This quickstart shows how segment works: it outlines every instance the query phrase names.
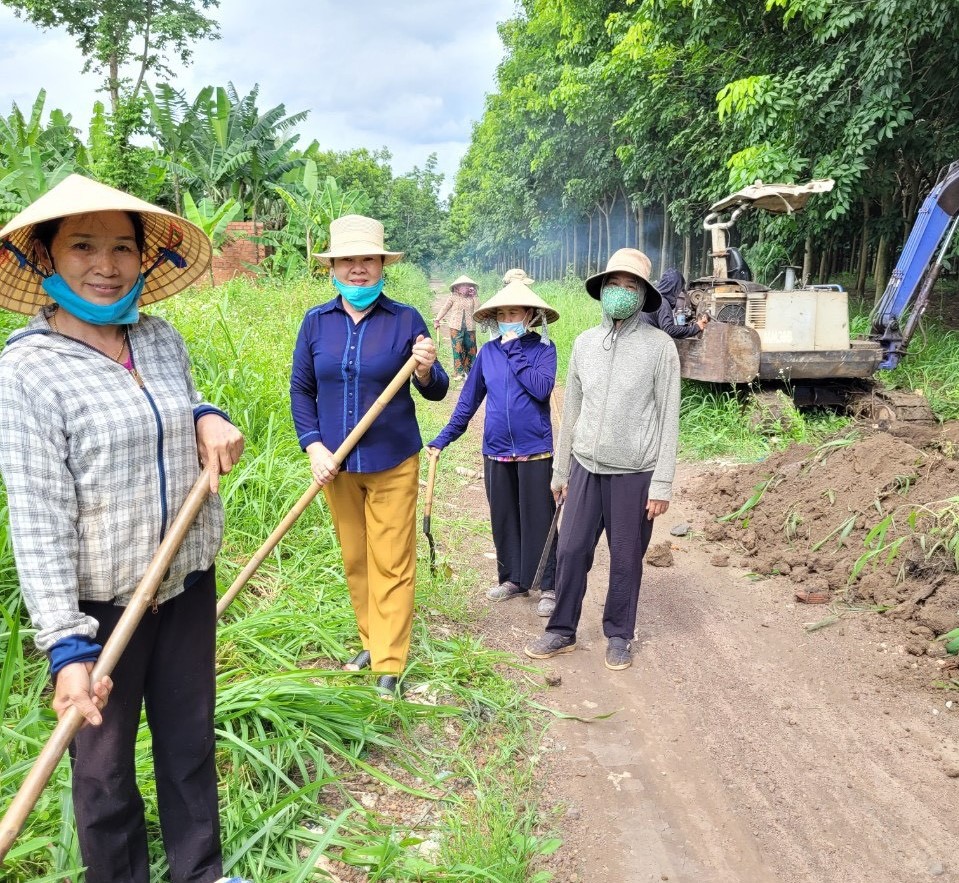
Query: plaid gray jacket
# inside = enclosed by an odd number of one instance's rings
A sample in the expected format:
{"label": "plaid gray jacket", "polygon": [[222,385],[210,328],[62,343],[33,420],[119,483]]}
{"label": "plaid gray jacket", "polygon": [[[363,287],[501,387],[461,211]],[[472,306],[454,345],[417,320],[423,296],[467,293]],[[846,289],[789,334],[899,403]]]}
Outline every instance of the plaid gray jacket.
{"label": "plaid gray jacket", "polygon": [[[54,334],[42,310],[23,330],[12,335],[0,358],[0,470],[6,485],[14,553],[23,596],[35,628],[37,648],[44,651],[71,634],[95,638],[98,622],[79,611],[78,600],[111,601],[125,606],[200,472],[193,414],[210,409],[195,390],[184,340],[172,326],[157,317],[143,315],[129,330],[130,351],[143,387],[131,372],[85,344]],[[182,592],[186,574],[211,567],[222,538],[223,512],[220,499],[210,496],[189,531],[156,595],[160,603]]]}

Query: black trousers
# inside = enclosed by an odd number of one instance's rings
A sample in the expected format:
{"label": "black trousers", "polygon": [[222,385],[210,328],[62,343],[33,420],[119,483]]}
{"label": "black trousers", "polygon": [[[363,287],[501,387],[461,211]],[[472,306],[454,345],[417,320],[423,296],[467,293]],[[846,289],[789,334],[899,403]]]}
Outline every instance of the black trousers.
{"label": "black trousers", "polygon": [[[135,779],[134,749],[144,701],[151,734],[160,824],[172,883],[211,883],[222,876],[214,739],[216,590],[214,569],[188,576],[186,591],[145,615],[112,675],[114,685],[100,726],[81,729],[70,748],[73,772],[73,800],[81,855],[87,867],[85,883],[150,883],[144,804]],[[111,603],[81,602],[80,608],[99,622],[97,641],[104,644],[125,609]]]}
{"label": "black trousers", "polygon": [[[531,588],[539,560],[543,551],[555,508],[555,503],[550,487],[553,462],[552,457],[538,460],[505,462],[484,458],[484,481],[490,510],[493,539],[497,555],[498,577],[500,583],[510,581],[527,590]],[[551,590],[554,585],[555,561],[555,545],[546,564],[541,584],[542,590]]]}
{"label": "black trousers", "polygon": [[575,637],[587,588],[587,577],[593,563],[595,549],[601,535],[605,529],[610,553],[610,576],[603,618],[603,634],[607,636],[633,640],[642,574],[643,559],[651,539],[653,524],[647,517],[646,508],[652,472],[609,475],[591,473],[572,458],[564,517],[557,550],[556,605],[545,631]]}

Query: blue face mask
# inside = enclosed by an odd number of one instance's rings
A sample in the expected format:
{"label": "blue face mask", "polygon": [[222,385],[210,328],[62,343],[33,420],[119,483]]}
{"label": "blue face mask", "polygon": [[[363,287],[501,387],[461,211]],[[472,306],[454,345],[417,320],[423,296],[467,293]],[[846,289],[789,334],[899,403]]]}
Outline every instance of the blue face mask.
{"label": "blue face mask", "polygon": [[384,288],[385,280],[382,278],[372,285],[366,286],[352,286],[344,284],[334,277],[331,277],[334,286],[341,296],[346,300],[356,309],[362,311],[371,306],[379,296]]}
{"label": "blue face mask", "polygon": [[498,322],[499,331],[502,336],[513,331],[518,337],[522,337],[526,330],[525,321],[520,321],[518,322]]}
{"label": "blue face mask", "polygon": [[141,274],[128,294],[111,304],[95,304],[77,295],[58,273],[42,279],[41,285],[46,294],[65,310],[83,321],[96,325],[120,325],[137,323],[138,318],[138,302],[145,284],[145,277]]}

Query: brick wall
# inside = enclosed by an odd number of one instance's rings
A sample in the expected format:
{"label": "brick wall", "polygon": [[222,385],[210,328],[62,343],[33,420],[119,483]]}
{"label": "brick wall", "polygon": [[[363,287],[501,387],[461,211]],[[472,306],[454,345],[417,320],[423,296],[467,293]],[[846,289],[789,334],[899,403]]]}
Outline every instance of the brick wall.
{"label": "brick wall", "polygon": [[212,264],[214,285],[218,285],[238,276],[254,277],[257,273],[249,266],[259,263],[265,255],[264,245],[251,241],[248,237],[252,235],[261,235],[263,228],[263,223],[250,221],[234,221],[227,225],[227,236],[220,250],[221,254],[213,256]]}

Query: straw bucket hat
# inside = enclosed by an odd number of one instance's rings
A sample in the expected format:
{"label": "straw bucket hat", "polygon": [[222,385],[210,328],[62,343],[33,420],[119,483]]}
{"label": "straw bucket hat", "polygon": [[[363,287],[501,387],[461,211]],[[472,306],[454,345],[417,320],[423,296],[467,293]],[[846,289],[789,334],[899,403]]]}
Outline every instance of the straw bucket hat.
{"label": "straw bucket hat", "polygon": [[450,284],[449,289],[452,292],[458,285],[471,285],[475,288],[479,287],[478,283],[473,280],[469,277],[465,275],[461,275]]}
{"label": "straw bucket hat", "polygon": [[384,266],[392,264],[402,259],[404,253],[387,251],[384,246],[384,227],[382,223],[372,218],[359,215],[346,215],[331,221],[330,226],[330,245],[327,251],[313,255],[323,265],[329,267],[333,258],[379,255],[384,256]]}
{"label": "straw bucket hat", "polygon": [[524,269],[518,268],[513,268],[506,271],[503,278],[503,284],[506,285],[513,281],[517,281],[521,282],[525,285],[529,285],[533,284],[535,280],[527,275]]}
{"label": "straw bucket hat", "polygon": [[645,284],[645,298],[640,310],[644,312],[655,312],[659,309],[662,299],[659,292],[650,280],[652,265],[650,259],[641,251],[631,248],[621,248],[611,255],[604,271],[587,278],[585,285],[588,293],[595,299],[599,299],[607,276],[619,272],[625,272],[637,277]]}
{"label": "straw bucket hat", "polygon": [[523,283],[518,281],[512,281],[477,309],[474,313],[474,320],[480,322],[495,320],[497,308],[515,307],[531,308],[535,310],[542,310],[547,323],[558,321],[559,313],[551,307]]}
{"label": "straw bucket hat", "polygon": [[0,230],[0,307],[31,316],[51,301],[41,287],[42,276],[34,267],[34,230],[37,224],[58,218],[104,211],[136,212],[142,220],[145,238],[141,269],[147,279],[139,303],[145,306],[176,294],[190,286],[207,271],[212,255],[211,241],[201,229],[173,213],[81,175],[71,174],[17,215]]}

